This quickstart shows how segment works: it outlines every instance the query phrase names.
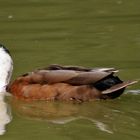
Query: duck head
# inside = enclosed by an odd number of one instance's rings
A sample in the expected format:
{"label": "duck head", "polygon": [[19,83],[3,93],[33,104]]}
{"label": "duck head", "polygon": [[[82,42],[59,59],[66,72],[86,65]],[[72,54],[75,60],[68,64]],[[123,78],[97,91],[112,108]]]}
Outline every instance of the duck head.
{"label": "duck head", "polygon": [[6,92],[6,88],[9,83],[12,73],[13,69],[13,61],[10,54],[9,50],[6,48],[1,44],[0,45],[0,93]]}

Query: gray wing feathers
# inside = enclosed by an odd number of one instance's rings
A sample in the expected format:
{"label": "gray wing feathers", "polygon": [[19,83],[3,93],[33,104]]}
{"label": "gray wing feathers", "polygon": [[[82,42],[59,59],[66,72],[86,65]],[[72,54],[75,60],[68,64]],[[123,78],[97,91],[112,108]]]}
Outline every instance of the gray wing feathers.
{"label": "gray wing feathers", "polygon": [[52,71],[46,70],[40,70],[42,71],[38,71],[36,74],[42,75],[42,76],[44,80],[45,81],[50,84],[57,83],[69,80],[70,79],[77,76],[79,74],[74,71],[64,70],[50,70]]}
{"label": "gray wing feathers", "polygon": [[61,82],[70,84],[75,85],[82,85],[87,84],[94,83],[106,77],[111,74],[113,73],[107,72],[98,71],[84,72],[79,71],[77,72],[78,71],[68,70],[50,70],[52,71],[46,70],[41,70],[35,73],[41,75],[42,75],[42,76],[46,82],[50,84],[57,83]]}
{"label": "gray wing feathers", "polygon": [[44,69],[49,70],[68,70],[83,71],[95,71],[110,72],[117,72],[119,71],[114,68],[88,68],[80,66],[62,66],[57,64],[53,64],[48,67]]}
{"label": "gray wing feathers", "polygon": [[111,73],[96,71],[92,71],[94,72],[83,72],[76,76],[64,82],[75,85],[81,85],[90,84],[93,83],[91,84],[95,83],[100,80],[106,77],[111,74]]}

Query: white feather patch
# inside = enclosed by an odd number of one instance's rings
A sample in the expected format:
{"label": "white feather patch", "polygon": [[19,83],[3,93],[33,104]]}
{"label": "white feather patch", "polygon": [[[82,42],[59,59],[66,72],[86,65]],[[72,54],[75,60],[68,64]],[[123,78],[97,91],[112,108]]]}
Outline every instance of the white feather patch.
{"label": "white feather patch", "polygon": [[0,93],[3,92],[5,92],[6,88],[6,87],[9,83],[12,73],[13,67],[13,62],[11,56],[6,52],[5,51],[1,46],[0,51]]}

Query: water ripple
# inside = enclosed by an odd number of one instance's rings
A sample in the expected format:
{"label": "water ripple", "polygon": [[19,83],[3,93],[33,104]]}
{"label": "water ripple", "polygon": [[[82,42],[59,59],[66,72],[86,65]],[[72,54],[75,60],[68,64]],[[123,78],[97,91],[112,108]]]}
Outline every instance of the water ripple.
{"label": "water ripple", "polygon": [[128,90],[124,93],[128,94],[139,95],[140,95],[140,89],[136,89],[138,90]]}

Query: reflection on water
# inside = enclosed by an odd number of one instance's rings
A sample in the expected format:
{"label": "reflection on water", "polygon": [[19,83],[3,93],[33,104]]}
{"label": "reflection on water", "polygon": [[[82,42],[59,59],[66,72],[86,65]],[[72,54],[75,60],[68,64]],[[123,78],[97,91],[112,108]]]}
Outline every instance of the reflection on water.
{"label": "reflection on water", "polygon": [[[101,101],[88,102],[86,103],[80,104],[76,104],[65,102],[62,103],[58,102],[46,102],[42,101],[38,102],[34,101],[20,101],[14,98],[11,101],[11,103],[14,108],[14,109],[19,116],[22,117],[32,120],[47,121],[55,124],[59,124],[63,125],[74,121],[81,120],[86,120],[93,124],[93,126],[94,126],[101,131],[108,132],[106,133],[112,134],[120,131],[120,125],[124,125],[128,123],[131,123],[129,124],[132,128],[137,125],[136,124],[135,120],[130,114],[129,116],[126,112],[128,111],[122,109],[126,106],[125,105],[121,100]],[[132,112],[132,113],[136,111],[138,109],[128,108],[133,111]],[[117,119],[120,118],[119,120]]]}
{"label": "reflection on water", "polygon": [[0,135],[3,135],[6,131],[6,127],[5,129],[7,123],[8,124],[11,120],[12,117],[11,116],[10,108],[9,107],[5,101],[4,100],[5,94],[7,93],[0,93]]}
{"label": "reflection on water", "polygon": [[[98,103],[100,102],[96,102],[89,104],[90,103],[81,104],[77,104],[62,102],[64,103],[56,102],[46,102],[42,101],[38,102],[34,101],[33,102],[21,101],[18,100],[13,98],[12,100],[12,104],[16,110],[18,114],[19,115],[26,118],[33,120],[33,119],[36,120],[45,121],[57,124],[64,124],[81,119],[83,120],[87,120],[94,124],[99,129],[108,133],[113,133],[113,132],[110,127],[109,124],[105,124],[102,120],[108,119],[107,115],[104,114],[104,110],[107,108]],[[97,118],[100,117],[97,115],[101,114],[99,115],[103,114],[101,118]],[[107,110],[109,111],[107,114],[112,112],[112,110]],[[102,109],[102,112],[101,111]]]}

